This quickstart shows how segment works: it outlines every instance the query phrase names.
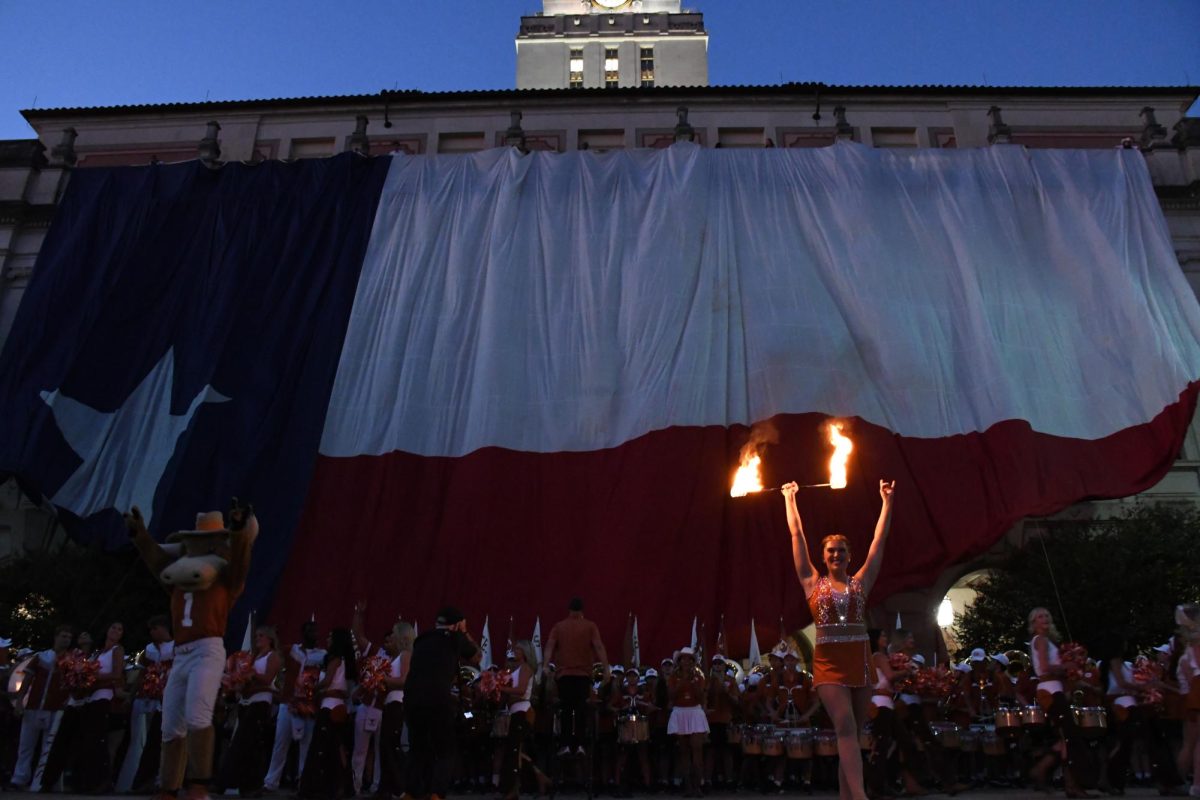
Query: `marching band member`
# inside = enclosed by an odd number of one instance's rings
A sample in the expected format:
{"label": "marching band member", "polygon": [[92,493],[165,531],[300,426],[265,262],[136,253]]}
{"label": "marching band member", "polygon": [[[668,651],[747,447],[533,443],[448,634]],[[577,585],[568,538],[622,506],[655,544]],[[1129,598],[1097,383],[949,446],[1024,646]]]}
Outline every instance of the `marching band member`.
{"label": "marching band member", "polygon": [[730,727],[733,723],[740,695],[736,681],[729,673],[729,663],[724,656],[718,654],[713,656],[706,689],[706,702],[711,744],[707,755],[706,774],[714,786],[722,787],[733,782],[733,752],[728,740]]}
{"label": "marching band member", "polygon": [[696,665],[694,652],[691,647],[683,647],[678,653],[677,668],[669,680],[671,714],[668,724],[668,734],[676,737],[679,760],[677,764],[683,774],[685,790],[683,797],[700,797],[704,740],[709,728],[703,705],[705,697],[705,679],[703,673]]}
{"label": "marching band member", "polygon": [[[159,725],[155,724],[157,715],[161,714],[161,694],[149,698],[145,693],[146,672],[143,672],[142,683],[132,705],[129,729],[129,743],[115,787],[116,792],[120,794],[128,793],[136,785],[140,785],[139,776],[147,773],[144,764],[154,764],[156,769],[158,759],[160,734]],[[151,641],[137,658],[137,663],[144,668],[160,664],[167,665],[174,659],[174,644],[171,639],[170,620],[167,615],[157,615],[150,618],[147,624]],[[151,746],[147,752],[147,742]]]}
{"label": "marching band member", "polygon": [[315,722],[313,718],[304,718],[294,715],[290,707],[298,677],[303,670],[319,669],[325,658],[325,650],[317,647],[318,631],[315,621],[310,620],[301,626],[301,642],[292,646],[284,663],[284,682],[279,698],[272,754],[269,767],[264,780],[264,789],[270,793],[278,790],[292,742],[299,742],[298,773],[302,773],[313,733]]}
{"label": "marching band member", "polygon": [[[611,710],[618,715],[618,727],[624,717],[643,717],[647,719],[654,706],[647,693],[645,685],[641,683],[637,669],[632,666],[625,670],[619,686],[612,692],[609,702]],[[630,788],[631,782],[627,769],[630,752],[636,752],[640,765],[643,787],[647,789],[652,788],[648,750],[649,744],[648,740],[622,743],[618,740],[618,750],[615,777],[618,796],[631,796]]]}
{"label": "marching band member", "polygon": [[262,766],[265,762],[272,732],[271,712],[275,694],[274,683],[283,663],[279,650],[278,636],[273,626],[263,625],[256,629],[252,657],[253,672],[246,683],[239,691],[239,704],[235,733],[221,765],[219,785],[228,789],[237,789],[241,797],[260,796],[263,788]]}
{"label": "marching band member", "polygon": [[818,630],[814,658],[814,684],[823,707],[832,719],[838,739],[840,792],[842,798],[866,799],[858,737],[860,725],[866,722],[871,693],[869,646],[865,624],[866,600],[878,574],[891,523],[894,483],[880,480],[882,508],[864,566],[854,576],[848,573],[850,553],[848,539],[839,533],[824,538],[821,549],[828,574],[822,577],[813,569],[795,497],[799,487],[794,481],[782,487],[792,543],[794,565]]}
{"label": "marching band member", "polygon": [[323,672],[317,687],[320,704],[307,758],[301,774],[298,797],[322,800],[341,797],[343,793],[345,764],[347,760],[343,743],[347,715],[348,683],[357,679],[357,662],[351,634],[349,628],[334,628],[328,636],[326,656],[322,665]]}
{"label": "marching band member", "polygon": [[873,708],[872,724],[873,745],[864,768],[865,784],[874,799],[885,798],[894,795],[888,777],[887,760],[894,737],[895,721],[894,686],[892,682],[910,674],[896,671],[892,667],[887,653],[888,639],[886,632],[873,628],[868,633],[872,649],[872,662],[876,677],[872,689],[871,701]]}

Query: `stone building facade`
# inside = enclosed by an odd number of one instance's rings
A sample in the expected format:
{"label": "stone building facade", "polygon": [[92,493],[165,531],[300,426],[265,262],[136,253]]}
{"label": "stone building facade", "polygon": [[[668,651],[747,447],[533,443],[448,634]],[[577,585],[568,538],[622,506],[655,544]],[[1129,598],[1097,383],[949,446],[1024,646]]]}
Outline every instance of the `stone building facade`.
{"label": "stone building facade", "polygon": [[[1200,120],[1184,116],[1200,91],[1195,87],[1103,87],[839,86],[795,83],[752,87],[672,86],[482,91],[431,93],[411,91],[345,96],[107,107],[40,109],[23,112],[38,138],[0,142],[0,341],[6,338],[56,205],[73,171],[97,166],[150,164],[199,158],[215,168],[223,162],[327,157],[349,149],[362,153],[456,154],[505,145],[557,152],[591,150],[598,159],[613,150],[666,147],[683,138],[707,147],[823,147],[843,138],[869,147],[940,148],[1004,146],[1093,148],[1136,147],[1144,154],[1182,267],[1194,289],[1200,290]],[[935,611],[948,589],[990,562],[987,558],[949,569],[935,587],[892,597],[875,612],[878,622],[890,626],[897,612],[927,650],[935,648]],[[54,536],[52,519],[9,483],[0,490],[0,556],[44,543]],[[1173,468],[1147,495],[1168,502],[1200,502],[1200,438],[1194,425]],[[1014,527],[995,553],[1043,530],[1045,520],[1028,520]],[[1082,504],[1063,511],[1059,518],[1082,518],[1105,513],[1105,504]]]}

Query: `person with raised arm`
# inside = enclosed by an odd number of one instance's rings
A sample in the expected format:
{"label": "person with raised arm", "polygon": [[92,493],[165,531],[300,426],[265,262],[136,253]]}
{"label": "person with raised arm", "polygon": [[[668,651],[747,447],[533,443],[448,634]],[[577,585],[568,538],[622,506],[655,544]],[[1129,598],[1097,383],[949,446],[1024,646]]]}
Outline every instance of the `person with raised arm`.
{"label": "person with raised arm", "polygon": [[895,483],[881,480],[879,485],[882,507],[865,563],[854,575],[849,574],[850,548],[848,538],[839,532],[826,536],[821,543],[822,559],[827,569],[827,575],[819,575],[811,560],[800,514],[796,504],[797,484],[793,481],[781,487],[791,536],[793,559],[797,577],[804,591],[816,628],[816,638],[813,662],[813,683],[823,706],[832,720],[837,737],[839,757],[839,794],[842,799],[865,800],[862,759],[858,737],[861,725],[867,721],[873,682],[870,645],[865,623],[866,600],[879,572],[891,523]]}

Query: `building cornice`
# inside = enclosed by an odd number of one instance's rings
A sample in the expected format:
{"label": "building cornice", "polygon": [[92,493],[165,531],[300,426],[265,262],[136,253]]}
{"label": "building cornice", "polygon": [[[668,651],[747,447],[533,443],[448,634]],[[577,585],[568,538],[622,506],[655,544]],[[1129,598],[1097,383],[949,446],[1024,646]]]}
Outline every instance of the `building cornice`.
{"label": "building cornice", "polygon": [[872,97],[914,101],[934,99],[967,102],[976,99],[1009,98],[1019,100],[1053,99],[1057,101],[1125,98],[1143,100],[1152,98],[1189,105],[1200,97],[1200,86],[1075,86],[873,85],[833,85],[821,83],[789,83],[770,85],[570,89],[509,89],[427,92],[416,90],[385,90],[378,93],[346,95],[53,108],[21,110],[23,117],[32,124],[55,119],[163,114],[233,112],[344,107],[361,107],[385,102],[396,108],[412,105],[440,106],[474,102],[499,103],[583,102],[594,106],[598,101],[615,104],[685,100],[690,102],[769,99],[806,100],[816,96],[852,99]]}

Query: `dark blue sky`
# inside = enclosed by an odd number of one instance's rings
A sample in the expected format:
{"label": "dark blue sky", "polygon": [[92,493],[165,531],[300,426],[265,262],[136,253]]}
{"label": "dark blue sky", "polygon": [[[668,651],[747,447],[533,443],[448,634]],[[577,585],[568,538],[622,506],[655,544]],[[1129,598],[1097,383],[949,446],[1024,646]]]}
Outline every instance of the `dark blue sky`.
{"label": "dark blue sky", "polygon": [[[309,0],[212,0],[202,3],[167,0],[0,0],[0,139],[33,135],[17,111],[24,108],[365,93],[391,87],[442,90],[513,87],[515,71],[514,38],[520,15],[541,9],[539,0]],[[1200,84],[1200,2],[1196,0],[940,0],[685,0],[685,5],[704,12],[710,35],[710,79],[713,84],[760,84],[790,80],[853,84],[1167,85]]]}

